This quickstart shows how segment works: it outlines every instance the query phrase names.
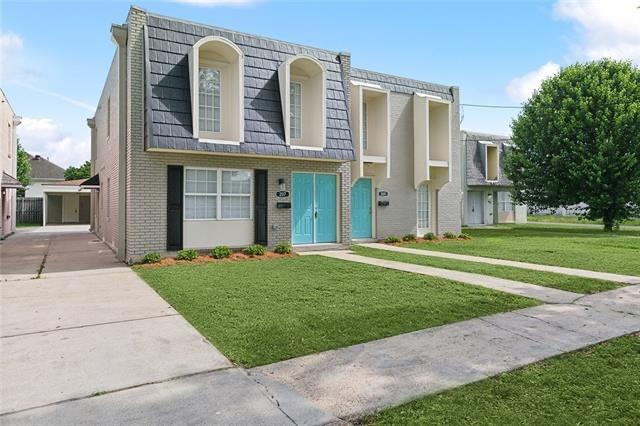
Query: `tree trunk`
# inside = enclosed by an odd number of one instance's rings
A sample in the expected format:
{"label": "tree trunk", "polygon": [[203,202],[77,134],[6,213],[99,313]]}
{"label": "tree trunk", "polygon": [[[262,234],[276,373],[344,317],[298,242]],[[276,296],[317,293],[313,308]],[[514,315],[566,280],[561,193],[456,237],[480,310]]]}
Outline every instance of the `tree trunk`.
{"label": "tree trunk", "polygon": [[613,215],[609,212],[605,212],[603,219],[604,229],[605,232],[612,232],[614,228],[615,222],[613,218]]}

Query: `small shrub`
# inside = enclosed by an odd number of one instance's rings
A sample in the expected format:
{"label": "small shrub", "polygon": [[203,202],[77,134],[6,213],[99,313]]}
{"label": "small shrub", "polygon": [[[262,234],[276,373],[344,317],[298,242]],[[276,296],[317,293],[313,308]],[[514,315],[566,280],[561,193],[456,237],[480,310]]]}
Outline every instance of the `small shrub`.
{"label": "small shrub", "polygon": [[443,235],[444,238],[447,239],[457,239],[457,235],[451,232],[445,232]]}
{"label": "small shrub", "polygon": [[403,241],[408,242],[412,242],[416,241],[416,236],[413,234],[408,234],[402,237],[402,239]]}
{"label": "small shrub", "polygon": [[401,242],[401,239],[398,237],[393,235],[389,235],[391,236],[386,237],[384,241],[388,244],[392,244]]}
{"label": "small shrub", "polygon": [[290,254],[292,250],[291,244],[290,244],[286,242],[281,242],[283,243],[280,243],[274,247],[274,252],[278,254]]}
{"label": "small shrub", "polygon": [[232,251],[229,247],[222,245],[223,246],[218,246],[213,248],[210,253],[211,256],[216,259],[221,259],[230,257],[232,253]]}
{"label": "small shrub", "polygon": [[423,238],[426,240],[431,241],[436,240],[437,238],[437,236],[432,232],[427,232],[429,233],[425,234]]}
{"label": "small shrub", "polygon": [[465,240],[469,240],[473,238],[468,234],[466,233],[460,233],[462,234],[458,235],[458,238]]}
{"label": "small shrub", "polygon": [[158,253],[154,252],[150,252],[145,254],[142,260],[143,263],[147,264],[154,263],[158,263],[162,260],[162,256]]}
{"label": "small shrub", "polygon": [[260,256],[265,254],[267,249],[263,246],[259,244],[253,244],[243,249],[243,253],[246,255],[251,256]]}
{"label": "small shrub", "polygon": [[196,250],[192,249],[182,249],[184,250],[179,250],[177,253],[177,259],[180,260],[185,260],[190,261],[194,260],[198,257],[198,253]]}

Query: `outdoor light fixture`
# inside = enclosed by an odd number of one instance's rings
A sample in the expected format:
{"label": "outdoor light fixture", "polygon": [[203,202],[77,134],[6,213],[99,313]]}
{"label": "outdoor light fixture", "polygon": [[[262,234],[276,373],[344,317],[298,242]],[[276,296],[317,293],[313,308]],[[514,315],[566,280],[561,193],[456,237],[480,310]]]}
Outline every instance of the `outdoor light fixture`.
{"label": "outdoor light fixture", "polygon": [[279,188],[282,192],[283,191],[286,189],[285,184],[285,179],[283,178],[279,178],[278,181]]}

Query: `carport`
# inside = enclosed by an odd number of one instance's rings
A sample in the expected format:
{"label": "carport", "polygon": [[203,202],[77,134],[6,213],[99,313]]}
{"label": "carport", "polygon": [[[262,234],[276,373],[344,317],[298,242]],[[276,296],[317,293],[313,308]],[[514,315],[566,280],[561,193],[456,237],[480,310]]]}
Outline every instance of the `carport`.
{"label": "carport", "polygon": [[43,225],[78,224],[90,224],[90,190],[81,187],[80,184],[86,179],[79,179],[43,185]]}

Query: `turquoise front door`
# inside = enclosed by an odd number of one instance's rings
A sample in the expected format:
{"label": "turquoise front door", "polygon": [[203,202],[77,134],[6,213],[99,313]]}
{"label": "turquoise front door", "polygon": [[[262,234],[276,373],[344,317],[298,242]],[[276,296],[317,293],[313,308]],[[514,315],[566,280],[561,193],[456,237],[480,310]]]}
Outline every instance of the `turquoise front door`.
{"label": "turquoise front door", "polygon": [[328,174],[315,174],[315,196],[316,218],[315,222],[316,238],[315,242],[320,243],[327,243],[336,242],[336,175]]}
{"label": "turquoise front door", "polygon": [[294,173],[292,179],[292,244],[328,243],[336,241],[336,212],[337,206],[336,195],[337,187],[336,176],[331,174],[298,173]]}
{"label": "turquoise front door", "polygon": [[371,203],[372,193],[372,184],[371,179],[362,178],[357,180],[352,189],[352,206],[351,210],[352,224],[352,238],[372,238],[372,207]]}
{"label": "turquoise front door", "polygon": [[307,173],[294,173],[292,180],[292,244],[308,244],[313,243],[314,237],[314,228],[313,224],[314,218],[314,175]]}

